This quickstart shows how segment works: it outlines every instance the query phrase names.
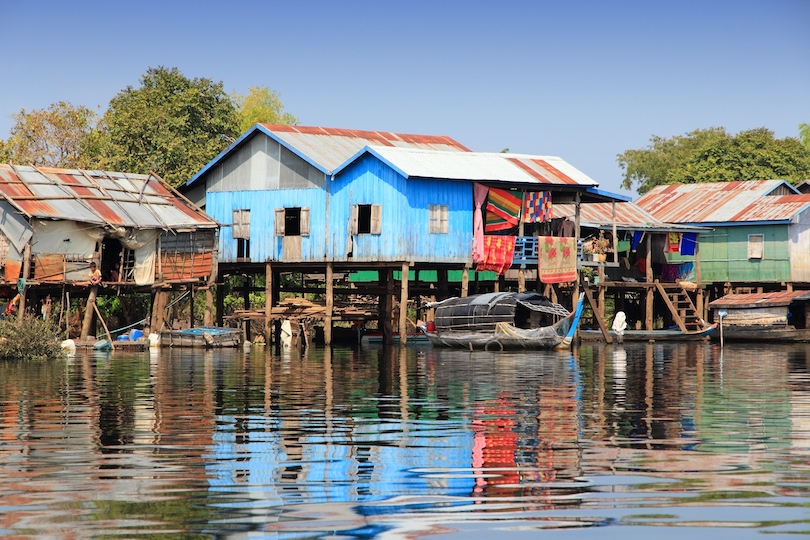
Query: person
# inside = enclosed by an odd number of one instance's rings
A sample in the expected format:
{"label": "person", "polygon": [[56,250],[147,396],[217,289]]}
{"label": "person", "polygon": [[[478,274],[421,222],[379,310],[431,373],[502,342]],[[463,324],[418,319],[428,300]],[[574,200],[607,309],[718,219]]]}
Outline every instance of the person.
{"label": "person", "polygon": [[22,296],[18,293],[9,302],[5,311],[5,315],[10,316],[14,314]]}
{"label": "person", "polygon": [[49,294],[46,299],[43,303],[41,309],[41,313],[43,320],[48,320],[50,313],[52,305],[52,300]]}
{"label": "person", "polygon": [[96,262],[91,262],[90,265],[89,283],[92,285],[97,285],[101,282],[102,278],[101,271],[97,267]]}

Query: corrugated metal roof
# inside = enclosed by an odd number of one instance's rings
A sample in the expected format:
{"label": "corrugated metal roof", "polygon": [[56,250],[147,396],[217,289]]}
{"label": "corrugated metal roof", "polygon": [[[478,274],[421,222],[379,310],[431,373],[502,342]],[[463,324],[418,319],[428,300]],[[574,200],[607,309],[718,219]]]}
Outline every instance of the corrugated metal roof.
{"label": "corrugated metal roof", "polygon": [[[616,225],[618,229],[627,230],[633,230],[697,232],[710,229],[702,227],[688,226],[663,222],[633,202],[616,203]],[[589,203],[580,205],[580,226],[599,228],[611,228],[613,223],[612,203]],[[561,218],[565,217],[574,220],[575,216],[575,206],[571,204],[552,204],[552,218]]]}
{"label": "corrugated metal roof", "polygon": [[805,301],[810,300],[810,291],[799,291],[784,291],[765,293],[735,294],[730,294],[709,303],[709,307],[713,309],[728,308],[738,309],[751,308],[780,306],[784,306],[788,305],[794,301]]}
{"label": "corrugated metal roof", "polygon": [[260,125],[277,139],[321,166],[328,172],[333,171],[365,147],[370,145],[395,148],[413,148],[451,152],[469,152],[469,149],[449,137],[392,133],[385,132],[344,129],[265,124]]}
{"label": "corrugated metal roof", "polygon": [[[740,222],[785,219],[784,211],[789,207],[772,206],[783,196],[770,194],[787,192],[796,194],[796,190],[783,180],[762,180],[657,186],[634,202],[662,221],[674,223],[709,223]],[[762,217],[758,217],[757,206],[767,203],[768,208],[763,210]]]}
{"label": "corrugated metal roof", "polygon": [[[499,153],[465,152],[454,152],[398,147],[369,145],[335,169],[336,173],[342,170],[366,151],[371,153],[407,177],[434,178],[475,181],[498,182],[513,184],[526,184],[536,187],[547,185],[594,186],[598,184],[586,175],[558,157],[518,155]],[[542,169],[543,174],[538,173],[538,169]]]}
{"label": "corrugated metal roof", "polygon": [[210,228],[218,225],[201,210],[192,207],[155,175],[128,174],[117,172],[91,171],[67,169],[41,168],[0,164],[0,196],[29,218],[58,219],[113,226],[146,229]]}

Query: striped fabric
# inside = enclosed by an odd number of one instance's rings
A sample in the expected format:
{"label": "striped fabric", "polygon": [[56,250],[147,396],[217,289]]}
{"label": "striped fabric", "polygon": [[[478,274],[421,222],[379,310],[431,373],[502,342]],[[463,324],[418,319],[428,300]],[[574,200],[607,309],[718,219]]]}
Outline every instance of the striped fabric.
{"label": "striped fabric", "polygon": [[494,188],[490,188],[488,195],[485,229],[485,232],[501,231],[509,229],[517,225],[521,209],[522,199],[519,192]]}

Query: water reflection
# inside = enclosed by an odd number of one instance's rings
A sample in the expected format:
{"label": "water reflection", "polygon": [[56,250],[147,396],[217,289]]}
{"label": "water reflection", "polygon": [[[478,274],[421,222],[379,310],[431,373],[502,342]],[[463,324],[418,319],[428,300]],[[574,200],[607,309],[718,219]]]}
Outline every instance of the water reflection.
{"label": "water reflection", "polygon": [[86,356],[48,364],[0,362],[0,535],[71,537],[118,536],[310,538],[333,534],[355,538],[464,535],[474,531],[516,536],[530,531],[577,528],[581,534],[596,525],[611,525],[599,535],[662,534],[672,525],[689,526],[691,535],[717,536],[717,525],[732,531],[806,532],[810,431],[810,372],[806,346],[752,347],[657,343],[581,347],[572,354],[555,352],[507,353],[470,352],[427,348],[311,349],[305,353],[261,349],[200,351],[166,349],[156,353]]}

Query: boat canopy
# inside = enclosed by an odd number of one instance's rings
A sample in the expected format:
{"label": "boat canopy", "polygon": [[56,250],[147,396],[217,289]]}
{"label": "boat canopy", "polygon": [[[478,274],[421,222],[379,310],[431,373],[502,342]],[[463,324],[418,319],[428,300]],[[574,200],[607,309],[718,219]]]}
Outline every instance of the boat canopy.
{"label": "boat canopy", "polygon": [[435,308],[434,322],[438,331],[448,331],[493,332],[498,323],[506,323],[519,328],[530,328],[542,325],[541,319],[552,317],[566,317],[570,312],[561,305],[551,302],[547,297],[535,292],[518,293],[514,292],[495,292],[460,298],[455,297],[438,302],[426,304],[427,307]]}

